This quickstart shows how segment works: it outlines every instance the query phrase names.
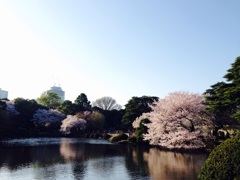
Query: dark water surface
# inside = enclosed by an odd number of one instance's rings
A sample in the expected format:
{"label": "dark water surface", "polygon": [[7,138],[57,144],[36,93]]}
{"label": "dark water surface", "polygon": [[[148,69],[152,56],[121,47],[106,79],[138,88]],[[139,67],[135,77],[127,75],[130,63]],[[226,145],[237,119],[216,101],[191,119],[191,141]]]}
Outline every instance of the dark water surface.
{"label": "dark water surface", "polygon": [[0,180],[31,180],[35,179],[42,180],[79,180],[77,179],[86,180],[143,180],[147,179],[158,180],[195,180],[207,156],[202,153],[180,153],[164,151],[161,151],[156,148],[150,148],[125,145],[115,145],[103,140],[68,138],[31,138],[27,139],[15,139],[1,142],[0,147]]}

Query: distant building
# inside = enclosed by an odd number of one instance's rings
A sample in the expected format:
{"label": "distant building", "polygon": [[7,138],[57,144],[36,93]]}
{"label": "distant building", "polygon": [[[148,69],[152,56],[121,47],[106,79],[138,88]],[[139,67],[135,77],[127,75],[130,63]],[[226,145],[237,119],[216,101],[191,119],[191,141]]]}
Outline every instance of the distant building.
{"label": "distant building", "polygon": [[65,99],[65,92],[60,88],[62,87],[54,86],[52,87],[51,87],[49,91],[56,93],[61,99],[63,102]]}
{"label": "distant building", "polygon": [[0,99],[7,98],[8,98],[8,91],[2,90],[0,87]]}

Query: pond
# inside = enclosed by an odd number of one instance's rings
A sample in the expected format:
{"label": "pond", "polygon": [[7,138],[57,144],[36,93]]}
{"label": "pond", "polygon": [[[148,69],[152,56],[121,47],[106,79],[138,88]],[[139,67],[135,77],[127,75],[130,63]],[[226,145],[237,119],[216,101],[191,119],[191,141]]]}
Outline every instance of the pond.
{"label": "pond", "polygon": [[105,140],[86,139],[76,138],[30,138],[26,139],[13,139],[0,142],[0,180],[31,180],[35,179],[42,180],[73,180],[124,180],[146,180],[150,179],[155,180],[195,180],[207,156],[205,153],[180,153],[176,152],[162,151],[156,148],[148,147],[125,145],[121,145],[113,144]]}

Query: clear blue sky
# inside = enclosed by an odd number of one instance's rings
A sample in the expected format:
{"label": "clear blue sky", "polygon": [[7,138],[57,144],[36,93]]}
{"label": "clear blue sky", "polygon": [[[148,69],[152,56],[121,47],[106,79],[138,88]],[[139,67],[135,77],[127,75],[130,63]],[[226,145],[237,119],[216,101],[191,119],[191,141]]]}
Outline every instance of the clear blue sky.
{"label": "clear blue sky", "polygon": [[9,100],[18,97],[34,99],[40,96],[43,91],[47,90],[55,83],[60,83],[62,89],[66,91],[66,99],[74,101],[80,93],[85,93],[90,101],[105,96],[112,96],[120,105],[125,105],[132,96],[140,96],[144,95],[157,96],[161,98],[171,92],[184,90],[191,92],[202,93],[212,85],[223,80],[223,76],[240,53],[240,19],[240,0],[204,0],[198,1],[186,0],[75,0],[0,0],[0,88],[9,91]]}

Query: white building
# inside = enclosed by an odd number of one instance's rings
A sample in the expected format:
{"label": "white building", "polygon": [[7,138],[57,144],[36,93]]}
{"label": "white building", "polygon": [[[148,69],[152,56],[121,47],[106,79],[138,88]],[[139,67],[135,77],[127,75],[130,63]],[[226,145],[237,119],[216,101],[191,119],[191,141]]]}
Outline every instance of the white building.
{"label": "white building", "polygon": [[0,99],[7,98],[8,98],[8,91],[2,90],[0,87]]}
{"label": "white building", "polygon": [[65,99],[65,92],[60,88],[62,87],[54,86],[52,87],[51,87],[49,91],[56,93],[61,99],[63,102]]}

